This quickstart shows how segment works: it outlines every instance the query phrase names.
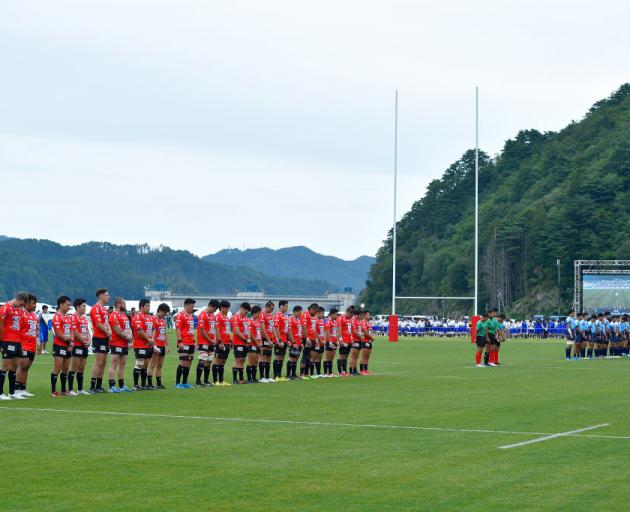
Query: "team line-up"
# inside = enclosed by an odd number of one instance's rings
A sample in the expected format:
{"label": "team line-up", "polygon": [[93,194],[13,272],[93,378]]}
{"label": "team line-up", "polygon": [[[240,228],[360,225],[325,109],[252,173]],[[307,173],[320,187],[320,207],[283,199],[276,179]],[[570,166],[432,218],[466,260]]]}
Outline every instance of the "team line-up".
{"label": "team line-up", "polygon": [[[343,313],[332,307],[325,318],[325,309],[313,303],[306,310],[296,305],[288,315],[288,301],[281,299],[274,314],[275,304],[270,301],[262,307],[243,302],[236,314],[228,315],[231,304],[227,301],[212,300],[198,315],[196,329],[194,313],[196,300],[186,299],[182,310],[175,315],[176,344],[179,361],[176,372],[175,387],[179,389],[193,388],[188,379],[196,351],[198,355],[195,387],[203,387],[278,382],[294,380],[369,375],[368,367],[374,339],[370,319],[370,312],[350,307]],[[86,299],[79,298],[73,301],[67,296],[57,298],[57,311],[53,317],[53,368],[50,376],[52,397],[85,395],[106,392],[103,383],[108,354],[110,358],[107,391],[114,393],[163,389],[162,369],[165,356],[171,351],[167,331],[166,316],[171,310],[167,304],[158,304],[155,316],[150,313],[150,300],[140,300],[138,312],[132,317],[127,313],[125,300],[118,297],[113,300],[113,311],[109,309],[110,295],[106,288],[96,290],[96,303],[89,312],[93,333],[90,333]],[[39,331],[39,319],[36,313],[37,297],[31,293],[21,292],[0,308],[0,336],[3,360],[0,372],[0,400],[22,399],[35,396],[27,390],[28,372],[35,358]],[[125,386],[125,369],[130,347],[134,350],[133,387]],[[90,346],[94,357],[89,391],[84,388],[84,372]],[[231,385],[224,378],[225,366],[231,351],[233,356]],[[8,394],[4,393],[5,380],[8,381]],[[336,356],[337,373],[332,373]],[[76,313],[69,313],[72,304]],[[283,378],[286,357],[286,372]]]}

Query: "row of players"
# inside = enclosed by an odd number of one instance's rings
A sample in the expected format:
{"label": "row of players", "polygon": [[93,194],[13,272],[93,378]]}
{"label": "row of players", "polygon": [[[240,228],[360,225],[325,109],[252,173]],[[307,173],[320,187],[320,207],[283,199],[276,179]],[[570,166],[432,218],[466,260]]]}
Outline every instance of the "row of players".
{"label": "row of players", "polygon": [[566,360],[597,357],[596,358],[629,356],[630,326],[630,317],[626,315],[615,315],[608,312],[590,315],[582,312],[578,313],[572,309],[566,319],[567,331],[566,336],[567,344],[565,350]]}
{"label": "row of players", "polygon": [[[367,375],[373,340],[369,312],[348,308],[343,315],[333,308],[325,320],[324,309],[313,303],[305,312],[300,306],[293,307],[292,316],[287,316],[288,301],[280,301],[278,312],[274,315],[275,304],[269,302],[262,308],[243,302],[238,313],[228,317],[230,302],[213,300],[199,313],[196,334],[193,313],[195,300],[186,298],[182,311],[175,316],[179,362],[176,375],[176,388],[191,388],[188,379],[195,351],[199,353],[196,374],[196,386],[231,385],[224,380],[224,368],[230,352],[235,352],[232,370],[233,384],[268,382],[333,376],[333,362],[338,350],[337,367],[339,376]],[[52,320],[54,335],[51,393],[53,397],[104,392],[102,385],[107,356],[111,354],[109,372],[109,391],[116,393],[137,390],[162,388],[162,368],[165,355],[170,352],[165,317],[170,311],[168,304],[159,304],[156,315],[150,315],[150,302],[144,298],[139,305],[140,309],[132,318],[127,313],[124,299],[116,297],[112,313],[108,307],[110,298],[108,290],[100,289],[96,291],[97,303],[90,310],[93,332],[91,336],[86,312],[86,302],[83,298],[74,300],[75,314],[69,314],[71,299],[61,295],[57,301],[57,311]],[[0,309],[0,338],[2,342],[3,365],[0,374],[0,399],[21,399],[32,395],[26,388],[29,370],[35,358],[39,324],[35,311],[37,300],[35,295],[20,292]],[[125,368],[130,347],[135,351],[134,388],[125,387]],[[95,358],[89,392],[83,388],[84,371],[90,345]],[[4,395],[4,383],[8,375],[9,395]],[[285,379],[282,375],[286,355],[288,359]],[[273,377],[269,374],[273,357]],[[58,380],[61,386],[61,393],[57,392]]]}

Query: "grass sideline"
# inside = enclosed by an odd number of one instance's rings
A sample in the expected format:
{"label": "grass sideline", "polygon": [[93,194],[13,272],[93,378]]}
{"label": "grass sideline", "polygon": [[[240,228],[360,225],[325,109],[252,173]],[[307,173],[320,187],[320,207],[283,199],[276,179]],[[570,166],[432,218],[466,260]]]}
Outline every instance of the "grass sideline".
{"label": "grass sideline", "polygon": [[[474,347],[465,340],[405,339],[395,345],[379,339],[372,359],[375,376],[181,391],[173,388],[175,356],[169,355],[164,391],[54,399],[49,397],[50,356],[40,356],[33,366],[29,389],[38,395],[28,400],[0,403],[3,475],[2,508],[18,510],[243,510],[465,510],[611,510],[625,500],[627,453],[630,448],[630,427],[627,422],[628,396],[622,392],[630,383],[629,360],[564,361],[563,342],[530,340],[507,342],[501,352],[502,368],[473,368]],[[610,424],[593,430],[508,449],[502,446],[602,424]],[[282,420],[287,422],[244,421],[239,420]]]}

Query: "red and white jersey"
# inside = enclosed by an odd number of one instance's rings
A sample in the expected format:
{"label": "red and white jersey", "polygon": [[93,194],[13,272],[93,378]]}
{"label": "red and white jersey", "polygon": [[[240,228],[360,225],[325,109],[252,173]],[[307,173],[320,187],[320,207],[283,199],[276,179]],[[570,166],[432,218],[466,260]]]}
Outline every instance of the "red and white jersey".
{"label": "red and white jersey", "polygon": [[66,339],[70,339],[71,333],[72,333],[73,321],[72,315],[65,315],[60,313],[56,313],[53,317],[52,322],[54,334],[54,345],[60,346],[66,348],[69,346],[69,342],[61,338],[56,334],[61,333]]}
{"label": "red and white jersey", "polygon": [[[73,332],[77,332],[81,339],[84,346],[87,346],[89,343],[89,331],[88,320],[85,315],[80,315],[75,314],[71,315],[73,323],[72,328]],[[75,344],[77,343],[75,339]]]}
{"label": "red and white jersey", "polygon": [[216,323],[217,325],[216,316],[214,313],[210,313],[204,309],[199,313],[198,317],[197,338],[197,342],[200,344],[207,344],[208,342],[201,334],[200,329],[203,328],[208,335],[212,343],[214,343],[216,339]]}
{"label": "red and white jersey", "polygon": [[34,352],[36,351],[39,320],[38,315],[34,312],[30,312],[24,311],[20,319],[20,338],[22,349],[23,351]]}
{"label": "red and white jersey", "polygon": [[334,343],[337,343],[339,336],[338,330],[339,328],[339,322],[338,318],[334,320],[328,318],[326,322],[327,341]]}
{"label": "red and white jersey", "polygon": [[341,339],[344,343],[351,343],[352,339],[352,319],[349,318],[344,314],[339,317],[338,323]]}
{"label": "red and white jersey", "polygon": [[320,341],[322,342],[326,341],[326,337],[325,326],[326,323],[324,319],[317,318],[316,321],[316,333]]}
{"label": "red and white jersey", "polygon": [[2,341],[11,342],[20,342],[21,338],[21,317],[25,311],[21,308],[15,307],[11,301],[9,301],[0,308],[0,317],[3,323]]}
{"label": "red and white jersey", "polygon": [[273,314],[262,311],[260,319],[262,321],[268,336],[271,341],[274,342],[276,341],[274,331],[275,322],[275,318]]}
{"label": "red and white jersey", "polygon": [[369,341],[370,339],[368,335],[372,335],[372,329],[371,322],[367,320],[362,320],[360,323],[361,330],[363,335],[363,341]]}
{"label": "red and white jersey", "polygon": [[311,340],[315,339],[316,326],[317,318],[312,316],[308,311],[304,311],[301,316],[302,323],[304,327],[303,333],[303,337],[307,337],[310,341]]}
{"label": "red and white jersey", "polygon": [[176,327],[180,330],[181,336],[181,343],[184,345],[195,345],[195,335],[194,316],[191,314],[189,314],[182,310],[175,317],[175,323]]}
{"label": "red and white jersey", "polygon": [[351,323],[353,332],[352,337],[352,341],[356,342],[359,341],[363,341],[363,338],[361,330],[361,320],[360,320],[355,316],[352,317]]}
{"label": "red and white jersey", "polygon": [[143,331],[146,336],[152,341],[154,334],[154,319],[152,315],[139,312],[132,318],[133,342],[133,349],[142,349],[151,348],[150,344],[138,335],[138,331]]}
{"label": "red and white jersey", "polygon": [[253,339],[256,345],[260,345],[262,342],[262,332],[263,322],[262,315],[257,319],[251,318],[250,321],[250,327]]}
{"label": "red and white jersey", "polygon": [[288,338],[289,322],[288,317],[280,312],[279,312],[274,315],[274,324],[277,328],[279,332],[281,342],[286,342]]}
{"label": "red and white jersey", "polygon": [[131,326],[130,321],[128,317],[124,312],[114,311],[109,315],[108,322],[112,330],[112,336],[110,342],[110,346],[119,347],[128,347],[128,340],[121,337],[113,330],[113,326],[118,326],[123,333],[129,334],[131,330]]}
{"label": "red and white jersey", "polygon": [[294,341],[297,345],[301,346],[302,341],[303,333],[305,329],[302,321],[300,317],[290,316],[288,324],[289,324],[289,328],[293,337]]}
{"label": "red and white jersey", "polygon": [[227,316],[222,314],[223,313],[219,312],[215,314],[216,320],[216,328],[218,336],[220,342],[224,344],[229,344],[231,341],[231,336],[232,332],[231,323]]}
{"label": "red and white jersey", "polygon": [[165,318],[155,317],[155,338],[156,346],[161,347],[166,346],[167,338],[167,324]]}
{"label": "red and white jersey", "polygon": [[107,307],[97,302],[90,310],[89,314],[92,322],[93,330],[93,336],[97,338],[106,338],[108,337],[106,333],[97,327],[98,324],[102,324],[103,326],[108,325],[109,317],[109,312]]}
{"label": "red and white jersey", "polygon": [[[249,341],[249,331],[245,332],[245,322],[246,318],[237,313],[232,315],[230,322],[231,323],[232,341],[232,345],[244,345],[248,343],[248,341],[244,341],[233,332],[238,328],[239,332]],[[249,322],[247,322],[247,328],[249,328]]]}

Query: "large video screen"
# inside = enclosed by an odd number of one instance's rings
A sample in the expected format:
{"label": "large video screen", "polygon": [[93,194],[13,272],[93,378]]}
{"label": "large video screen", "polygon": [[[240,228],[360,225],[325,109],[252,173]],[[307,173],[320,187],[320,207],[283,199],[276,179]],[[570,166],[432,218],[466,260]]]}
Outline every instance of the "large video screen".
{"label": "large video screen", "polygon": [[610,311],[611,312],[630,312],[630,275],[588,275],[583,275],[583,309],[587,311],[598,312]]}

